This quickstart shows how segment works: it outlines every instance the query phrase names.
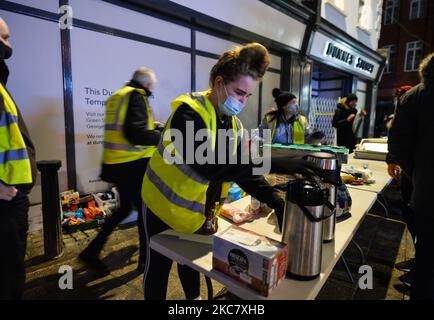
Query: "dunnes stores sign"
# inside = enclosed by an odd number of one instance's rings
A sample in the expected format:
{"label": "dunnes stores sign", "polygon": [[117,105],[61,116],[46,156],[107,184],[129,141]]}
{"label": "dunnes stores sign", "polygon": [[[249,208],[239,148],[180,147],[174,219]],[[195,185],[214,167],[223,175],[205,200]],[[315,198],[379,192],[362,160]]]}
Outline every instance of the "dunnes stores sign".
{"label": "dunnes stores sign", "polygon": [[351,52],[347,49],[343,49],[334,44],[330,42],[327,42],[326,47],[324,54],[328,57],[342,62],[346,64],[351,67],[353,67],[359,70],[372,74],[374,70],[374,65],[361,57]]}

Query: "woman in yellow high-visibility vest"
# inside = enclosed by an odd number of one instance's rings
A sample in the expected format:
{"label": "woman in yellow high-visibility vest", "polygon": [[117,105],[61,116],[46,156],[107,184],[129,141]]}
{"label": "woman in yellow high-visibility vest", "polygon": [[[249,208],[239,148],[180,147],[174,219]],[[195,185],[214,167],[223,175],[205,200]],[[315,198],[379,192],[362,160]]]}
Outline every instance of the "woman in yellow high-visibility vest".
{"label": "woman in yellow high-visibility vest", "polygon": [[[273,187],[268,184],[262,176],[253,176],[254,170],[253,161],[248,157],[248,163],[242,164],[241,158],[244,152],[250,148],[241,121],[235,116],[241,112],[268,68],[269,56],[267,49],[258,43],[253,43],[224,52],[210,72],[210,90],[181,95],[172,102],[172,113],[166,125],[162,140],[151,158],[143,180],[142,195],[144,202],[143,216],[148,242],[150,237],[170,228],[183,233],[195,233],[204,225],[205,215],[216,201],[220,201],[227,194],[226,183],[230,181],[236,181],[245,191],[274,209],[279,217],[283,215],[284,201]],[[144,291],[145,299],[165,299],[168,279],[172,261],[148,246],[147,250],[144,280]],[[178,265],[178,272],[187,299],[198,299],[200,286],[199,273],[188,267]],[[303,161],[285,159],[284,164],[277,164],[278,167],[284,167],[287,173],[299,172],[313,174],[313,165],[309,166]],[[235,157],[235,163],[229,161],[231,156]]]}
{"label": "woman in yellow high-visibility vest", "polygon": [[267,113],[264,118],[259,127],[259,134],[262,139],[263,135],[263,129],[267,129],[271,130],[271,143],[276,144],[281,144],[285,145],[294,144],[317,143],[325,136],[321,131],[316,131],[308,124],[306,117],[300,114],[297,98],[294,94],[275,88],[272,93],[276,103],[277,109]]}

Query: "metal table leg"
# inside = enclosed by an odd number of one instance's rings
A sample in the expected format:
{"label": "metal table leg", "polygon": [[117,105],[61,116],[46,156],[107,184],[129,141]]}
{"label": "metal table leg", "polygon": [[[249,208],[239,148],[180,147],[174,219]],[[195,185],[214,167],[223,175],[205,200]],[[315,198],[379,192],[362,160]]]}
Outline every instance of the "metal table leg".
{"label": "metal table leg", "polygon": [[[389,212],[387,206],[387,202],[384,196],[380,193],[378,193],[377,199],[378,203],[382,206],[385,211],[386,218],[387,217],[389,217]],[[381,200],[380,198],[381,196]]]}
{"label": "metal table leg", "polygon": [[344,266],[346,272],[352,284],[356,283],[355,282],[355,281],[351,273],[351,271],[350,271],[347,263],[346,260],[342,254],[340,261],[341,260]]}
{"label": "metal table leg", "polygon": [[360,254],[361,261],[361,265],[365,265],[366,263],[366,259],[363,251],[361,247],[353,240],[351,240],[351,243],[356,247]]}

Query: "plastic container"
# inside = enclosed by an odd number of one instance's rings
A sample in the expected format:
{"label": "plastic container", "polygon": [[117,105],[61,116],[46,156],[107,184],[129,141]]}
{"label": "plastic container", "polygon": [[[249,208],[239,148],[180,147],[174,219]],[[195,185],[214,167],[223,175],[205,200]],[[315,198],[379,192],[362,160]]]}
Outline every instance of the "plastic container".
{"label": "plastic container", "polygon": [[238,200],[242,198],[242,190],[237,184],[232,182],[228,192],[228,195],[225,202],[228,203],[230,203]]}

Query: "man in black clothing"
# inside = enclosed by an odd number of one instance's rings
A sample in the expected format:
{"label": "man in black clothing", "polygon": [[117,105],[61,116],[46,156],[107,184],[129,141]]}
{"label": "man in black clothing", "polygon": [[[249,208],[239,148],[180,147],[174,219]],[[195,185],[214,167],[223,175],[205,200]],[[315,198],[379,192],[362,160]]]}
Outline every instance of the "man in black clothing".
{"label": "man in black clothing", "polygon": [[[411,177],[406,173],[401,171],[399,164],[395,160],[393,155],[389,152],[386,158],[386,162],[388,166],[388,174],[395,180],[400,182],[402,206],[402,211],[403,217],[414,243],[416,242],[415,223],[415,216],[410,206],[412,190],[412,184]],[[414,258],[397,263],[395,266],[398,270],[406,272],[411,272],[415,262]],[[396,102],[395,113],[400,103],[400,99],[407,91],[411,89],[411,86],[405,85],[407,86],[402,86],[396,90]],[[407,284],[409,284],[411,280],[411,274],[409,273],[400,277],[400,280]],[[393,124],[393,118],[389,122],[388,129],[390,130]]]}
{"label": "man in black clothing", "polygon": [[[389,152],[386,157],[386,162],[388,166],[388,172],[391,177],[400,183],[402,206],[402,212],[403,218],[407,226],[408,231],[409,231],[414,243],[416,241],[415,218],[413,211],[410,206],[411,196],[413,188],[411,178],[407,173],[401,171],[399,164],[397,164],[392,154]],[[398,269],[405,272],[409,272],[414,263],[414,259],[410,259],[399,263],[394,266]]]}
{"label": "man in black clothing", "polygon": [[[358,111],[357,111],[356,107],[358,99],[356,95],[350,94],[344,98],[338,103],[337,108],[333,117],[332,124],[337,130],[337,146],[344,146],[349,149],[350,154],[354,151],[356,143],[356,136],[353,130],[353,125]],[[366,115],[364,110],[360,112],[362,116]]]}
{"label": "man in black clothing", "polygon": [[[140,218],[142,207],[141,190],[143,177],[149,160],[149,154],[132,161],[129,153],[125,153],[125,158],[114,162],[105,154],[102,166],[101,178],[105,181],[115,184],[119,192],[120,200],[120,208],[109,217],[103,226],[101,231],[85,250],[80,254],[80,258],[96,271],[102,275],[109,273],[107,267],[99,260],[98,256],[112,231],[128,216],[134,206],[137,210]],[[118,93],[114,93],[129,100],[121,134],[129,144],[128,148],[134,148],[138,146],[145,146],[144,150],[158,144],[162,128],[161,124],[153,121],[152,112],[148,99],[151,94],[156,80],[154,72],[147,68],[138,68],[134,74],[132,79],[126,86],[129,93],[125,96]],[[146,244],[142,219],[138,219],[140,247],[138,270],[142,273],[145,264],[144,255]],[[107,150],[108,132],[107,117],[106,113],[106,132],[105,147]],[[121,103],[115,110],[119,115],[122,107]]]}
{"label": "man in black clothing", "polygon": [[[34,184],[36,177],[35,149],[21,114],[17,106],[18,116],[16,120],[18,125],[19,130],[24,141],[30,162],[32,181],[31,183],[15,185],[8,185],[0,179],[0,250],[1,254],[0,263],[0,300],[8,299],[21,299],[24,290],[25,280],[25,268],[24,263],[26,248],[28,225],[28,219],[29,201],[28,196]],[[0,18],[0,82],[5,90],[0,96],[0,126],[4,129],[14,121],[14,118],[7,114],[5,103],[6,99],[12,99],[5,87],[9,74],[9,70],[5,62],[12,54],[12,48],[8,41],[9,37],[9,30],[7,25],[4,20]],[[0,135],[2,148],[10,143],[2,139],[8,139],[6,134]],[[8,161],[7,150],[0,149],[3,155],[0,161]]]}
{"label": "man in black clothing", "polygon": [[434,109],[432,105],[434,100],[434,54],[431,54],[421,62],[420,69],[421,83],[410,90],[402,98],[394,119],[393,125],[390,131],[388,143],[389,149],[405,174],[412,178],[413,190],[410,204],[416,216],[416,264],[414,278],[412,282],[411,299],[434,299],[434,257],[432,253],[434,245],[434,213],[431,205],[432,195],[432,181],[434,181]]}

